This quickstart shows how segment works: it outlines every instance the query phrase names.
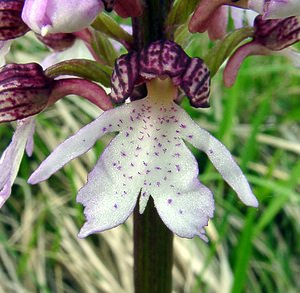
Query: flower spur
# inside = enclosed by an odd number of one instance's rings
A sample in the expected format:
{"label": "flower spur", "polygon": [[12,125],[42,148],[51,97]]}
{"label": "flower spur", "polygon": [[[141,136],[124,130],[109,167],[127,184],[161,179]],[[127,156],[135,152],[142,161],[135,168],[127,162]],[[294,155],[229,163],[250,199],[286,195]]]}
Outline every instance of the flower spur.
{"label": "flower spur", "polygon": [[93,233],[113,228],[124,222],[131,215],[138,200],[140,213],[144,212],[149,196],[153,198],[158,214],[169,229],[179,236],[190,238],[197,236],[206,239],[204,228],[214,213],[214,203],[211,191],[197,180],[199,171],[197,162],[185,143],[186,142],[205,152],[226,181],[236,192],[241,200],[247,205],[257,207],[258,203],[245,177],[226,148],[219,141],[197,125],[181,107],[174,102],[179,87],[191,98],[191,104],[197,107],[207,105],[209,90],[209,71],[200,58],[189,58],[177,44],[169,41],[157,41],[139,53],[133,53],[121,56],[117,61],[112,78],[112,89],[111,96],[114,101],[120,102],[129,97],[135,85],[141,82],[146,82],[148,93],[145,98],[125,104],[105,112],[95,120],[81,129],[55,149],[52,153],[29,178],[29,183],[34,184],[45,180],[68,162],[89,150],[100,137],[110,132],[118,133],[106,148],[88,177],[87,184],[78,192],[77,201],[83,204],[85,208],[84,212],[87,220],[79,234],[81,238]]}

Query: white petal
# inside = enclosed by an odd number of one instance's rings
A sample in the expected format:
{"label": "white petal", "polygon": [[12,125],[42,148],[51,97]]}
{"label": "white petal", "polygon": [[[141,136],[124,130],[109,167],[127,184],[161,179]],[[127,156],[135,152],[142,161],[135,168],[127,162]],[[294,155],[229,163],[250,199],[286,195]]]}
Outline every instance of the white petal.
{"label": "white petal", "polygon": [[34,123],[34,118],[29,118],[19,121],[11,142],[2,155],[0,161],[0,208],[10,195],[11,191],[11,187],[17,175],[21,162],[26,144],[31,132],[32,126]]}
{"label": "white petal", "polygon": [[90,150],[97,140],[106,133],[111,132],[118,131],[119,127],[118,125],[118,121],[116,121],[116,114],[118,114],[118,108],[116,108],[111,110],[104,113],[95,120],[81,129],[75,134],[61,144],[45,159],[34,173],[30,177],[28,181],[31,184],[35,184],[44,180],[48,179],[51,175],[64,166],[68,162]]}
{"label": "white petal", "polygon": [[[95,167],[89,175],[87,184],[80,190],[77,197],[77,201],[81,203],[85,206],[84,212],[87,220],[80,232],[78,236],[82,238],[96,232],[100,232],[117,226],[124,222],[130,215],[135,207],[140,188],[139,184],[125,184],[123,178],[118,178],[119,173],[111,172],[112,167],[107,165],[111,160],[111,149],[109,146],[104,152]],[[115,143],[113,147],[118,147],[118,143]]]}
{"label": "white petal", "polygon": [[[203,226],[207,225],[208,220],[213,214],[214,205],[211,192],[198,181],[198,167],[197,162],[180,137],[181,127],[184,127],[179,120],[184,111],[173,103],[162,103],[146,98],[118,108],[119,119],[121,126],[120,132],[108,146],[94,169],[89,176],[87,185],[80,190],[78,197],[78,201],[84,204],[87,221],[79,235],[81,238],[97,231],[102,231],[116,226],[125,221],[134,208],[138,196],[141,191],[139,203],[140,212],[143,212],[150,195],[154,198],[157,209],[163,220],[172,231],[182,237],[191,237],[198,235],[205,239]],[[124,115],[123,110],[132,109],[128,115]],[[167,204],[170,199],[174,201],[173,205]]]}
{"label": "white petal", "polygon": [[180,237],[191,238],[195,236],[198,236],[204,240],[207,240],[203,227],[207,226],[209,219],[213,217],[214,207],[214,203],[213,196],[210,190],[199,182],[197,179],[192,182],[186,182],[186,185],[184,189],[175,187],[170,189],[168,193],[153,194],[154,202],[158,212],[161,218],[168,228]]}
{"label": "white petal", "polygon": [[231,155],[227,148],[219,141],[211,135],[206,131],[202,129],[186,115],[183,119],[184,119],[189,126],[184,129],[185,139],[197,148],[205,152],[211,161],[227,183],[233,188],[243,203],[249,206],[258,207],[258,202],[256,198],[253,194],[246,178],[239,167],[234,160]]}

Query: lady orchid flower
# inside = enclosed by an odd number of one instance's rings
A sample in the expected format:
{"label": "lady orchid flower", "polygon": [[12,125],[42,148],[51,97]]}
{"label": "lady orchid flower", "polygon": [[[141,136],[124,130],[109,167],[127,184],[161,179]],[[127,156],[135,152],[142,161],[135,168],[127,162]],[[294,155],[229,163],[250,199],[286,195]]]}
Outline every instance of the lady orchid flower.
{"label": "lady orchid flower", "polygon": [[229,59],[225,68],[223,77],[225,85],[229,87],[233,85],[234,83],[240,67],[245,58],[252,55],[263,55],[280,54],[289,58],[294,62],[296,66],[300,66],[300,53],[288,47],[292,45],[300,40],[300,17],[291,17],[283,19],[272,19],[264,20],[262,16],[260,15],[256,17],[254,23],[255,31],[253,40],[239,47]]}
{"label": "lady orchid flower", "polygon": [[150,196],[152,197],[159,215],[168,228],[181,237],[190,238],[196,236],[206,239],[204,228],[214,213],[214,202],[212,192],[198,180],[199,171],[197,161],[187,147],[186,142],[205,152],[217,169],[246,205],[257,207],[258,203],[245,177],[224,145],[196,124],[183,109],[174,102],[179,88],[185,92],[194,107],[207,107],[210,82],[209,71],[201,59],[188,57],[178,45],[170,41],[157,41],[138,53],[134,52],[122,56],[117,60],[112,78],[111,98],[118,103],[122,102],[130,96],[135,86],[143,82],[146,83],[148,93],[145,98],[128,103],[107,111],[56,148],[31,176],[28,182],[32,184],[45,180],[68,162],[91,149],[97,140],[107,133],[116,132],[116,136],[105,149],[93,170],[89,173],[87,184],[78,192],[77,201],[83,204],[85,208],[84,212],[87,220],[79,233],[79,237],[85,237],[93,233],[113,228],[124,222],[131,215],[138,201],[140,214],[144,211]]}

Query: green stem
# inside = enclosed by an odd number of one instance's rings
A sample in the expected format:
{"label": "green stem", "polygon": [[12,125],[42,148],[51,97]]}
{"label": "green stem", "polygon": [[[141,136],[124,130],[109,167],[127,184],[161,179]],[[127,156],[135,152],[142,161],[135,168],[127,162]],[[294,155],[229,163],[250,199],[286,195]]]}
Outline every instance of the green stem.
{"label": "green stem", "polygon": [[[173,253],[173,234],[164,224],[160,218],[154,205],[153,199],[151,197],[143,214],[140,215],[138,205],[135,209],[134,214],[134,281],[135,293],[170,293],[172,289],[172,275]],[[165,22],[173,0],[144,0],[144,11],[141,17],[132,19],[135,50],[139,50],[156,40],[166,39]]]}
{"label": "green stem", "polygon": [[173,259],[173,234],[165,225],[160,218],[157,212],[152,199],[150,198],[146,209],[143,214],[140,215],[137,207],[134,213],[134,275],[135,293],[166,293],[171,292],[172,286],[172,277],[171,275]]}

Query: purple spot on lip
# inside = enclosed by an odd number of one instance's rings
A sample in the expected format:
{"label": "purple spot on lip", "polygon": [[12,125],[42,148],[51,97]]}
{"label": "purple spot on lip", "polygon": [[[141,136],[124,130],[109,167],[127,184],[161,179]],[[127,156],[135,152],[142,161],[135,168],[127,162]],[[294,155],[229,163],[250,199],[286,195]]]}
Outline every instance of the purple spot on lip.
{"label": "purple spot on lip", "polygon": [[103,127],[102,130],[104,132],[108,129],[105,127]]}
{"label": "purple spot on lip", "polygon": [[182,124],[179,126],[182,128],[186,128],[186,125]]}
{"label": "purple spot on lip", "polygon": [[172,199],[168,199],[168,204],[171,204],[172,203]]}
{"label": "purple spot on lip", "polygon": [[118,205],[116,204],[114,204],[114,208],[117,209],[118,207]]}
{"label": "purple spot on lip", "polygon": [[175,165],[178,172],[182,171],[181,170],[180,165]]}

